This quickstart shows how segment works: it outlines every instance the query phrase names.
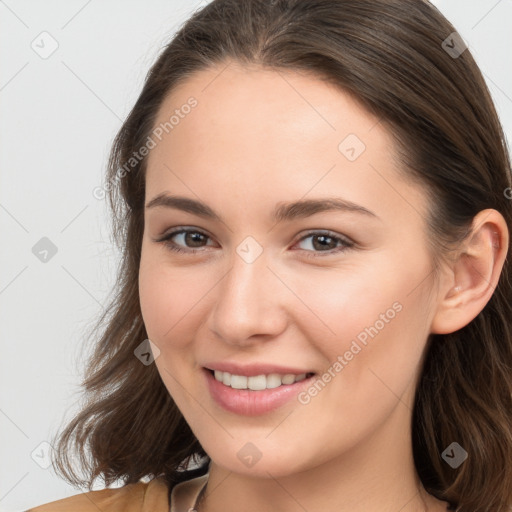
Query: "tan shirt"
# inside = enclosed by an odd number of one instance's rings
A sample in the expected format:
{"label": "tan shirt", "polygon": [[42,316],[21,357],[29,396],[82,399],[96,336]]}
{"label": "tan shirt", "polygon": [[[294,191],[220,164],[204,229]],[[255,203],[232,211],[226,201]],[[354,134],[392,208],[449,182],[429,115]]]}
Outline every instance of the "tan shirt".
{"label": "tan shirt", "polygon": [[[193,506],[199,494],[204,486],[205,486],[208,479],[208,473],[204,475],[178,484],[172,489],[171,496],[171,501],[170,512],[188,512]],[[189,512],[193,512],[193,510]]]}
{"label": "tan shirt", "polygon": [[148,482],[140,482],[129,484],[119,488],[89,491],[29,509],[25,512],[96,512],[100,511],[105,512],[189,512],[201,490],[208,480],[208,474],[177,484],[171,492],[171,503],[169,508],[168,491],[168,486],[162,478],[156,478]]}

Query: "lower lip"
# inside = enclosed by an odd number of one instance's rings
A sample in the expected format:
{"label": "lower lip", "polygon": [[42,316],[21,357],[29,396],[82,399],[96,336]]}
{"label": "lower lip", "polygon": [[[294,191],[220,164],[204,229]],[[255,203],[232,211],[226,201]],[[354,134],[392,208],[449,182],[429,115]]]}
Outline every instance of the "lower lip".
{"label": "lower lip", "polygon": [[316,375],[310,377],[294,383],[290,385],[282,385],[276,388],[256,391],[245,389],[234,389],[216,380],[213,374],[208,370],[204,368],[203,369],[211,395],[217,404],[226,410],[240,415],[249,416],[255,416],[267,413],[276,409],[282,406],[297,396],[300,391],[309,386]]}

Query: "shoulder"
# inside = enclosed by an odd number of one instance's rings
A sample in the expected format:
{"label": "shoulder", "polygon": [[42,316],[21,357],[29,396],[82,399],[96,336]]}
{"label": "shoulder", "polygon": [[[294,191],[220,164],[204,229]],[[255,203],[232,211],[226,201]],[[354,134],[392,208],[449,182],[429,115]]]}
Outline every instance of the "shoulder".
{"label": "shoulder", "polygon": [[49,503],[34,507],[24,512],[98,512],[98,510],[105,512],[169,512],[168,486],[162,478],[156,478],[148,482],[141,481],[116,488],[109,488],[93,491],[88,491]]}

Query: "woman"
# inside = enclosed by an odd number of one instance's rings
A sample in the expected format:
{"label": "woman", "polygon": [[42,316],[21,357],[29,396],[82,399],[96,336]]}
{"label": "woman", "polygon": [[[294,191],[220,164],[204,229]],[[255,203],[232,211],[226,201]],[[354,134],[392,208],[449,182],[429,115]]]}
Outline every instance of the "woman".
{"label": "woman", "polygon": [[[90,401],[57,440],[56,468],[72,483],[90,486],[88,492],[32,509],[38,512],[62,510],[284,511],[307,510],[504,512],[512,507],[512,362],[510,261],[506,258],[509,244],[511,168],[502,129],[481,73],[454,27],[430,4],[421,0],[216,0],[192,16],[165,49],[149,73],[143,91],[114,142],[106,185],[123,259],[119,270],[118,291],[103,331],[84,383]],[[109,484],[121,479],[123,488],[90,491],[98,475]],[[86,478],[78,477],[70,457],[74,446]]]}

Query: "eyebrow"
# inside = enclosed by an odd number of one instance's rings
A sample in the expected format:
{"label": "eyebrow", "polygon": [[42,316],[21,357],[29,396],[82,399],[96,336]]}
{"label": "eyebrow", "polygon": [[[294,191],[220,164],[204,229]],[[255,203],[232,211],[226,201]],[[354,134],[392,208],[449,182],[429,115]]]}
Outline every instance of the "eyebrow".
{"label": "eyebrow", "polygon": [[[337,197],[328,197],[324,198],[310,199],[278,204],[272,214],[272,219],[277,222],[286,221],[308,217],[321,212],[335,211],[342,212],[358,213],[370,217],[379,218],[375,213],[362,206],[347,200]],[[173,208],[197,215],[204,218],[223,222],[222,217],[207,205],[197,200],[181,196],[174,196],[163,193],[154,197],[145,207],[147,210],[153,208],[158,207]]]}

